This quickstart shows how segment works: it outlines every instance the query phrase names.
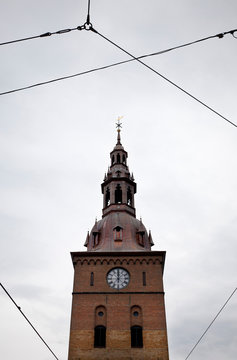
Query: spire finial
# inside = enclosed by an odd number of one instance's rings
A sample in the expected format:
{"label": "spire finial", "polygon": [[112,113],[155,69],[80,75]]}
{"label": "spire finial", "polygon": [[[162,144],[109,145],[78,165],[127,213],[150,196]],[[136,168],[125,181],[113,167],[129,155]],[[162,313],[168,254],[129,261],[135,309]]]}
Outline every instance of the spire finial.
{"label": "spire finial", "polygon": [[122,127],[122,123],[120,121],[123,117],[124,116],[119,116],[117,120],[116,126],[118,134],[117,135],[117,145],[121,145],[120,138],[120,132]]}

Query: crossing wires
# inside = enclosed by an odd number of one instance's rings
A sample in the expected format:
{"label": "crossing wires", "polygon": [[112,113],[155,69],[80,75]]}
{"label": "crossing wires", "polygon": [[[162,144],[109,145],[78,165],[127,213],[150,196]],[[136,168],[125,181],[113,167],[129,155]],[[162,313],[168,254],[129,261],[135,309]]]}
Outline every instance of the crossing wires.
{"label": "crossing wires", "polygon": [[[222,39],[226,34],[231,34],[233,35],[236,30],[231,30],[229,31],[210,36],[190,42],[179,45],[151,53],[139,56],[125,60],[117,62],[100,67],[94,68],[81,72],[56,78],[38,83],[37,83],[19,88],[17,88],[0,93],[0,95],[5,95],[16,92],[21,91],[35,87],[44,85],[59,81],[64,80],[75,77],[88,74],[94,72],[104,70],[113,67],[121,65],[127,63],[132,62],[138,59],[144,59],[144,58],[156,56],[185,47],[210,39],[217,38]],[[68,32],[79,28],[84,31],[86,26],[90,28],[87,30],[93,30],[91,23],[87,24],[87,21],[84,25],[76,28],[60,30],[56,32],[52,33],[46,33],[45,32],[45,36],[50,36],[53,34],[60,34]],[[38,37],[44,36],[43,34]]]}
{"label": "crossing wires", "polygon": [[94,32],[107,41],[131,57],[132,59],[127,60],[108,65],[98,68],[96,68],[79,73],[58,78],[34,84],[10,90],[0,93],[0,95],[4,95],[28,89],[39,86],[44,85],[58,81],[63,80],[97,71],[104,69],[122,64],[131,61],[137,61],[144,66],[187,95],[217,115],[227,122],[235,127],[237,127],[235,123],[231,121],[227,118],[195,96],[163,75],[152,67],[148,65],[140,59],[150,56],[159,55],[169,51],[175,50],[180,48],[211,39],[216,38],[222,39],[225,35],[230,34],[235,38],[237,38],[237,29],[232,30],[213,35],[200,39],[184,44],[180,45],[154,53],[137,57],[132,54],[111,40],[107,37],[96,30],[94,28],[90,20],[90,0],[88,0],[87,19],[83,26],[78,26],[74,28],[70,28],[61,30],[54,32],[47,32],[43,34],[15,40],[10,41],[2,43],[0,45],[5,45],[13,43],[42,37],[42,38],[50,36],[54,34],[62,34],[76,30],[85,30]]}
{"label": "crossing wires", "polygon": [[193,99],[198,102],[205,107],[235,127],[237,127],[237,125],[221,114],[193,95],[163,75],[152,67],[148,65],[144,62],[139,59],[123,48],[105,36],[94,29],[93,30],[94,32],[113,45],[134,59],[157,75],[164,79],[164,80],[168,82]]}
{"label": "crossing wires", "polygon": [[127,63],[133,61],[137,61],[174,86],[187,95],[192,98],[229,123],[237,128],[237,125],[221,114],[189,92],[184,89],[157,71],[153,68],[140,60],[143,58],[159,55],[188,46],[210,39],[217,38],[222,39],[225,35],[230,34],[236,38],[235,34],[237,31],[237,29],[232,30],[213,35],[187,43],[159,51],[149,54],[143,55],[136,57],[94,29],[90,22],[89,7],[89,2],[88,5],[88,10],[87,21],[84,25],[76,27],[78,28],[60,30],[56,32],[52,33],[45,33],[45,36],[49,36],[52,34],[63,33],[75,30],[90,30],[98,34],[103,38],[121,50],[132,58],[130,59],[118,62],[100,67],[87,70],[82,72],[64,76],[41,82],[19,88],[17,88],[0,93],[0,96],[5,95],[12,93],[17,92],[36,87],[67,79],[84,75],[94,72],[106,69],[112,67]]}

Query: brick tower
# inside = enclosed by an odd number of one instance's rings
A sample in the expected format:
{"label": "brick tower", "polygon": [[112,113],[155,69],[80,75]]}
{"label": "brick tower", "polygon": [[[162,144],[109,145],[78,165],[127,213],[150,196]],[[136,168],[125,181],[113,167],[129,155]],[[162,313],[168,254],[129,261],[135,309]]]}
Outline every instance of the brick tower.
{"label": "brick tower", "polygon": [[103,197],[102,219],[95,223],[90,233],[88,232],[85,244],[87,251],[71,253],[74,270],[74,279],[70,336],[68,360],[97,360],[104,359],[127,360],[131,359],[168,360],[168,349],[163,286],[163,274],[165,259],[165,251],[150,251],[153,244],[151,233],[147,231],[141,220],[136,219],[134,197],[136,190],[136,185],[127,165],[127,153],[122,146],[120,138],[120,121],[117,125],[117,143],[110,155],[111,164],[101,186]]}

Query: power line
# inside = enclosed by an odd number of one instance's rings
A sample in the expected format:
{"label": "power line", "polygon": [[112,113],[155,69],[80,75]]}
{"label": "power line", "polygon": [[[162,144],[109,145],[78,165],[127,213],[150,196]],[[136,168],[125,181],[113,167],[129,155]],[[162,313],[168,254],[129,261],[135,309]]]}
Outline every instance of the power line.
{"label": "power line", "polygon": [[137,61],[150,70],[177,88],[204,106],[214,113],[219,116],[223,119],[228,122],[232,125],[236,127],[237,127],[237,125],[215,110],[199,99],[169,79],[157,71],[153,68],[142,61],[124,49],[120,46],[115,43],[111,40],[106,37],[94,29],[92,28],[91,30],[99,35],[104,39],[125,53],[130,56],[135,60]]}
{"label": "power line", "polygon": [[[229,34],[230,32],[234,37],[233,33],[237,30],[232,30],[227,32],[226,32],[204,38],[197,40],[184,44],[173,47],[156,52],[139,56],[138,57],[114,63],[107,65],[101,67],[95,68],[78,73],[61,77],[38,83],[23,87],[14,89],[4,92],[0,93],[0,95],[4,95],[16,92],[21,91],[35,87],[44,85],[59,81],[64,80],[75,77],[102,70],[112,67],[131,62],[140,59],[148,57],[150,57],[163,54],[170,51],[174,50],[194,44],[202,41],[216,37],[220,38],[224,37],[225,34]],[[90,26],[89,30],[92,30],[91,25],[91,23],[87,24],[88,23],[85,24]]]}
{"label": "power line", "polygon": [[0,43],[0,46],[7,45],[19,42],[35,39],[39,38],[43,38],[48,37],[52,35],[58,34],[62,34],[77,30],[90,30],[92,26],[92,25],[90,22],[90,0],[88,0],[88,12],[86,24],[85,22],[84,25],[78,26],[74,28],[68,28],[60,30],[53,32],[46,32],[42,34],[28,37],[24,38],[17,39]]}
{"label": "power line", "polygon": [[231,298],[234,294],[236,292],[237,288],[235,288],[235,289],[226,301],[214,318],[207,328],[201,336],[197,342],[193,347],[185,359],[186,360],[188,359],[194,350],[200,342],[209,329],[220,314]]}
{"label": "power line", "polygon": [[[77,30],[91,30],[92,25],[90,21],[90,0],[88,0],[88,7],[87,20],[85,24],[81,26],[73,27],[75,28],[68,28],[60,30],[53,32],[46,32],[42,34],[13,40],[0,43],[0,46],[5,45],[7,45],[15,43],[34,39],[41,38],[49,37],[49,36],[57,34],[62,34]],[[188,43],[173,47],[169,49],[162,51],[165,52],[192,45],[196,43],[204,41],[215,38],[223,38],[225,35],[230,34],[234,37],[237,38],[237,29],[233,29],[228,31],[202,38]],[[88,27],[88,25],[91,25],[91,26]]]}
{"label": "power line", "polygon": [[2,288],[14,304],[24,317],[36,333],[46,346],[56,359],[59,360],[57,356],[54,353],[49,346],[42,337],[32,324],[23,312],[20,307],[21,306],[18,306],[14,300],[2,284],[1,282],[0,284]]}
{"label": "power line", "polygon": [[235,30],[232,30],[225,32],[214,35],[213,35],[203,38],[193,41],[180,45],[173,47],[170,48],[160,52],[161,53],[163,53],[178,49],[184,47],[188,46],[201,42],[211,39],[218,38],[220,39],[224,37],[225,35],[230,34],[235,38],[237,38],[235,34],[235,31],[237,34],[237,29],[233,29]]}
{"label": "power line", "polygon": [[93,28],[91,23],[85,23],[83,26],[85,30],[90,30],[98,34],[103,38],[133,58],[128,60],[127,60],[100,67],[99,68],[95,68],[78,73],[61,77],[23,87],[14,89],[4,92],[0,93],[0,95],[4,95],[36,87],[63,80],[83,75],[112,67],[126,63],[136,60],[149,69],[180,90],[219,116],[232,125],[237,127],[237,125],[206,104],[202,101],[166,77],[139,59],[144,58],[162,54],[173,50],[203,41],[212,38],[216,37],[223,38],[227,34],[232,34],[235,38],[234,34],[237,30],[230,30],[230,31],[211,36],[178,46],[167,49],[157,52],[136,57],[131,54],[107,38],[101,34]]}
{"label": "power line", "polygon": [[66,33],[77,30],[84,30],[85,28],[85,23],[84,25],[75,27],[76,28],[69,28],[60,30],[53,32],[46,32],[42,34],[28,37],[24,38],[17,39],[1,43],[0,42],[0,46],[4,45],[8,45],[14,43],[30,40],[38,38],[42,38],[49,37],[52,35],[58,34],[58,35]]}
{"label": "power line", "polygon": [[106,69],[114,66],[132,61],[134,61],[134,59],[130,59],[128,60],[119,62],[109,65],[103,66],[101,67],[88,70],[78,73],[61,77],[46,81],[34,84],[20,88],[18,88],[4,92],[0,93],[0,95],[4,95],[16,92],[21,91],[32,88],[48,84],[59,81],[75,77],[87,74],[93,72]]}

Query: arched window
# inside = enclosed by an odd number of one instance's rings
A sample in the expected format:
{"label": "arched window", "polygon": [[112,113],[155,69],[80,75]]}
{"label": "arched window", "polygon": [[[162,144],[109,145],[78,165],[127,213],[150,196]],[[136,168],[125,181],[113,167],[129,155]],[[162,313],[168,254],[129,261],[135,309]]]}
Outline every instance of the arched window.
{"label": "arched window", "polygon": [[99,348],[105,348],[106,346],[106,327],[101,325],[94,327],[94,347]]}
{"label": "arched window", "polygon": [[144,242],[145,238],[145,231],[138,231],[136,234],[138,244],[143,247],[145,246],[145,240]]}
{"label": "arched window", "polygon": [[127,204],[131,206],[132,206],[132,196],[131,189],[129,186],[127,189]]}
{"label": "arched window", "polygon": [[122,190],[120,185],[119,184],[116,186],[115,195],[115,203],[122,203]]}
{"label": "arched window", "polygon": [[142,348],[143,346],[143,342],[142,327],[140,326],[132,326],[131,329],[131,347],[136,348]]}
{"label": "arched window", "polygon": [[134,326],[140,326],[142,329],[143,324],[143,320],[142,309],[140,306],[136,305],[135,305],[131,307],[130,312],[130,327],[132,328]]}
{"label": "arched window", "polygon": [[106,206],[109,206],[110,204],[110,191],[108,187],[106,190],[106,199],[105,200]]}
{"label": "arched window", "polygon": [[120,154],[118,152],[117,157],[117,163],[120,163]]}
{"label": "arched window", "polygon": [[126,164],[126,158],[124,154],[123,153],[122,159],[122,163],[125,164]]}
{"label": "arched window", "polygon": [[94,230],[92,234],[93,236],[93,247],[95,247],[99,244],[100,240],[100,233],[99,231],[95,229],[95,232]]}
{"label": "arched window", "polygon": [[115,158],[113,154],[112,157],[111,162],[112,160],[112,166],[114,164],[115,160]]}
{"label": "arched window", "polygon": [[115,241],[122,240],[122,228],[119,226],[118,226],[114,228],[114,239]]}
{"label": "arched window", "polygon": [[100,305],[96,307],[95,312],[95,322],[94,327],[100,326],[104,326],[102,327],[106,328],[107,317],[107,313],[106,308],[102,305]]}
{"label": "arched window", "polygon": [[98,241],[97,242],[98,234],[97,232],[93,232],[93,247],[96,246]]}

